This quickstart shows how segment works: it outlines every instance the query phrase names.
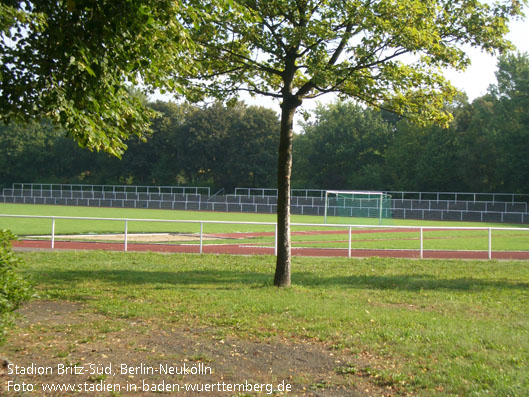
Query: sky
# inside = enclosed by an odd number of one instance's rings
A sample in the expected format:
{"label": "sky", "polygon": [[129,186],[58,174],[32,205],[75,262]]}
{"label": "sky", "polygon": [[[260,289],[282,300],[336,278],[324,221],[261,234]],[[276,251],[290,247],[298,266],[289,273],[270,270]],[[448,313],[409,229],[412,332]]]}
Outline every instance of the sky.
{"label": "sky", "polygon": [[[458,73],[453,71],[446,71],[445,76],[450,79],[453,85],[457,88],[467,93],[470,101],[485,94],[490,84],[496,84],[496,79],[494,74],[496,70],[497,58],[475,49],[469,49],[467,53],[470,55],[472,63],[465,72]],[[518,21],[511,21],[510,26],[510,32],[507,36],[510,41],[515,45],[520,52],[529,52],[529,21],[526,17],[526,20]],[[525,13],[529,18],[529,7],[525,7]]]}

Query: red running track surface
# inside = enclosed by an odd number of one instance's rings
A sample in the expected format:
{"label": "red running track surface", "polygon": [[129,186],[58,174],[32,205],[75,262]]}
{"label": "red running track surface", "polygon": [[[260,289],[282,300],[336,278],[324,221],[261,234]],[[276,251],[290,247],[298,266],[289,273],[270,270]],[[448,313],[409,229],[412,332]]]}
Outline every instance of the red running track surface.
{"label": "red running track surface", "polygon": [[[203,253],[210,254],[261,255],[274,255],[274,249],[269,247],[252,246],[248,244],[209,244],[203,246]],[[179,253],[199,253],[199,245],[190,245],[180,244],[176,245],[164,244],[128,243],[128,251]],[[62,250],[97,250],[124,251],[124,243],[81,242],[75,241],[55,241],[55,249]],[[370,257],[419,258],[420,254],[419,250],[390,250],[368,249],[353,249],[351,253],[352,257]],[[424,250],[423,258],[462,259],[488,259],[488,251],[442,251]],[[348,257],[348,249],[312,248],[292,247],[292,256]],[[51,249],[51,241],[35,240],[21,240],[13,242],[13,247],[21,249],[47,250]],[[529,260],[529,251],[492,251],[492,259],[516,259]]]}

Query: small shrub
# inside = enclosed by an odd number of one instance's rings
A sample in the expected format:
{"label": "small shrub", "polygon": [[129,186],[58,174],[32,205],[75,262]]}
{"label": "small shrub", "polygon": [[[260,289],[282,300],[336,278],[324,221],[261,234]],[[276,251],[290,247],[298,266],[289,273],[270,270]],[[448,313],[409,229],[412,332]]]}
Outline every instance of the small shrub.
{"label": "small shrub", "polygon": [[31,296],[31,289],[28,283],[16,272],[16,269],[23,261],[12,253],[11,241],[17,239],[10,231],[4,230],[0,230],[0,344],[5,341],[6,329],[12,322],[14,316],[13,313],[20,305],[23,301],[28,300]]}

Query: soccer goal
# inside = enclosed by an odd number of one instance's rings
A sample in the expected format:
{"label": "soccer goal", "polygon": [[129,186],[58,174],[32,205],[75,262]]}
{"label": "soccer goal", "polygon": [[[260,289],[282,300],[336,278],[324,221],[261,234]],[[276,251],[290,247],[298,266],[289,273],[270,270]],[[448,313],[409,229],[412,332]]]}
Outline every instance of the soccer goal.
{"label": "soccer goal", "polygon": [[346,191],[330,190],[325,193],[324,223],[343,223],[343,219],[340,222],[340,218],[373,218],[378,221],[377,224],[382,224],[385,219],[391,219],[391,196],[382,192],[356,191]]}

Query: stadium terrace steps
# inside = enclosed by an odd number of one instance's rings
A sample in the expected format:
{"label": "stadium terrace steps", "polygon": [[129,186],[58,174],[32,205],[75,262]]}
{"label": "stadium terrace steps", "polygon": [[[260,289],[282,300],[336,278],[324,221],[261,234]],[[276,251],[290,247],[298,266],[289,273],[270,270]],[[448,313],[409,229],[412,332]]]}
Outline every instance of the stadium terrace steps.
{"label": "stadium terrace steps", "polygon": [[[248,195],[234,194],[210,196],[206,194],[164,193],[159,188],[159,192],[141,192],[89,191],[70,189],[63,190],[17,189],[16,184],[11,188],[5,188],[0,195],[0,203],[12,203],[129,208],[141,208],[257,213],[275,213],[277,209],[277,197],[273,195]],[[399,219],[439,220],[462,221],[474,221],[508,223],[529,223],[528,203],[524,202],[517,202],[457,200],[392,199],[392,217]],[[291,214],[323,216],[325,211],[325,199],[320,197],[291,196]],[[328,216],[334,216],[338,208],[330,201]],[[372,208],[375,218],[378,209]]]}

